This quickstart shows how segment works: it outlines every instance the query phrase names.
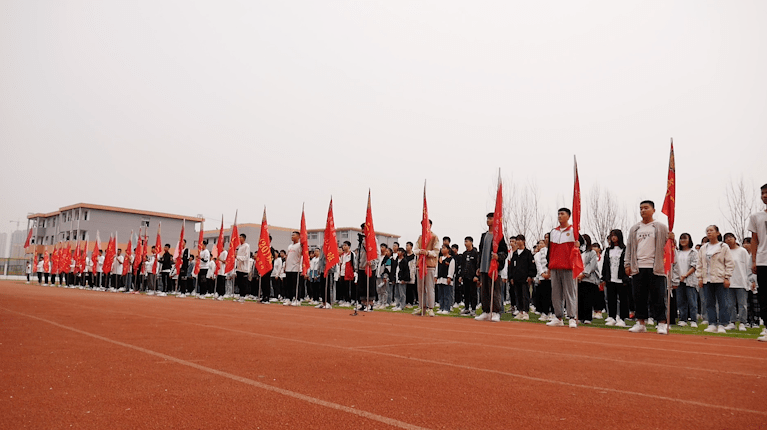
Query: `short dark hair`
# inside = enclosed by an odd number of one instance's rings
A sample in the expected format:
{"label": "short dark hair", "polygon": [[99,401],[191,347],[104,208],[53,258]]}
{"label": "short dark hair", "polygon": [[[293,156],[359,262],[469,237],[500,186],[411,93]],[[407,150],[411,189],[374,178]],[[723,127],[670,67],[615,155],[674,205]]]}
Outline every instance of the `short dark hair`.
{"label": "short dark hair", "polygon": [[640,202],[640,206],[644,204],[649,204],[654,210],[655,206],[655,203],[653,201],[649,200],[644,200]]}
{"label": "short dark hair", "polygon": [[386,243],[382,243],[381,242],[380,247],[382,247],[386,249],[388,249],[388,245]]}
{"label": "short dark hair", "polygon": [[184,238],[183,243],[186,244],[187,242],[186,238],[185,240]]}
{"label": "short dark hair", "polygon": [[559,208],[557,212],[564,212],[568,214],[568,216],[571,216],[571,210],[567,208],[563,207],[561,208]]}
{"label": "short dark hair", "polygon": [[117,249],[118,252],[123,250],[120,248]]}
{"label": "short dark hair", "polygon": [[456,244],[452,244],[451,247],[452,248],[456,250],[460,249],[458,248],[460,247]]}
{"label": "short dark hair", "polygon": [[746,244],[746,243],[751,244],[752,240],[751,237],[747,237],[743,239],[743,243]]}
{"label": "short dark hair", "polygon": [[207,240],[203,240],[203,245],[208,245],[208,241]]}
{"label": "short dark hair", "polygon": [[397,252],[400,253],[404,253],[407,251],[403,248],[398,248]]}
{"label": "short dark hair", "polygon": [[451,242],[451,238],[449,236],[445,236],[442,239],[443,241],[448,240],[446,241]]}
{"label": "short dark hair", "polygon": [[467,236],[466,235],[465,240],[467,240],[473,243],[473,238],[471,236]]}
{"label": "short dark hair", "polygon": [[243,239],[246,239],[247,238],[246,234],[242,233],[238,233],[240,234],[238,235],[243,237]]}
{"label": "short dark hair", "polygon": [[171,245],[167,243],[163,246],[166,247],[170,248],[171,246]]}
{"label": "short dark hair", "polygon": [[517,238],[515,239],[524,241],[526,240],[524,235],[522,234],[520,234],[515,237]]}
{"label": "short dark hair", "polygon": [[494,218],[494,212],[489,212],[486,216],[486,218]]}
{"label": "short dark hair", "polygon": [[399,247],[400,246],[399,242],[395,242],[397,241],[393,242],[393,245],[397,245]]}
{"label": "short dark hair", "polygon": [[730,232],[729,232],[725,234],[724,237],[725,241],[728,237],[732,237],[737,240],[734,234]]}
{"label": "short dark hair", "polygon": [[343,244],[344,244],[351,247],[351,242],[347,240],[348,241],[344,241]]}
{"label": "short dark hair", "polygon": [[409,241],[405,243],[407,244],[405,245],[410,245],[412,247],[413,245],[414,247],[413,242]]}
{"label": "short dark hair", "polygon": [[767,184],[765,184],[761,186],[760,189],[761,190],[763,190],[767,189]]}
{"label": "short dark hair", "polygon": [[688,240],[688,248],[691,249],[695,246],[694,245],[690,234],[685,232],[686,233],[682,233],[679,237],[679,243],[678,247],[679,251],[684,250],[682,244],[681,245],[681,240],[686,237]]}

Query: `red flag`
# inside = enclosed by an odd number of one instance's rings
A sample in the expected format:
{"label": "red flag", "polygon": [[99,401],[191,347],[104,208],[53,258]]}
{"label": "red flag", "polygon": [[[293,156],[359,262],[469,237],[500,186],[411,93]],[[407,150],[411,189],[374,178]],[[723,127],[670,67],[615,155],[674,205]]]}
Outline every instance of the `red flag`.
{"label": "red flag", "polygon": [[[492,232],[493,236],[492,249],[492,253],[497,254],[500,242],[504,235],[503,228],[503,202],[502,183],[499,169],[498,183],[496,199],[493,218]],[[499,264],[497,260],[491,260],[488,275],[492,280],[498,275],[498,266]]]}
{"label": "red flag", "polygon": [[573,227],[573,232],[575,245],[571,253],[571,258],[573,269],[573,279],[577,278],[582,273],[584,269],[583,261],[580,253],[579,238],[579,233],[581,209],[581,199],[577,161],[574,155],[574,180],[573,203],[572,211]]}
{"label": "red flag", "polygon": [[33,231],[31,227],[28,232],[24,246],[24,248],[26,248],[30,246],[31,239]]}
{"label": "red flag", "polygon": [[124,262],[122,267],[122,271],[121,275],[125,276],[129,273],[131,266],[130,258],[132,251],[131,252],[132,242],[133,232],[132,230],[129,239],[124,256]]}
{"label": "red flag", "polygon": [[102,270],[105,275],[107,275],[111,273],[113,262],[116,252],[116,238],[110,234],[110,239],[105,253],[103,266]]}
{"label": "red flag", "polygon": [[63,271],[65,274],[69,274],[71,270],[72,255],[71,244],[72,243],[68,243],[66,248],[64,252],[64,258],[62,259],[63,267]]}
{"label": "red flag", "polygon": [[310,261],[308,250],[308,236],[305,219],[305,212],[302,206],[302,212],[300,232],[300,242],[302,250],[302,268],[301,272],[304,277],[309,269]]}
{"label": "red flag", "polygon": [[97,235],[93,251],[91,255],[91,259],[93,266],[93,273],[97,273],[98,260],[100,249],[100,238],[99,233],[97,230]]}
{"label": "red flag", "polygon": [[200,268],[201,264],[199,257],[202,251],[203,247],[204,225],[204,221],[202,221],[200,226],[200,230],[198,240],[198,259],[197,264],[195,264],[194,270],[194,274],[196,277],[199,273]]}
{"label": "red flag", "polygon": [[225,272],[228,273],[235,269],[236,251],[240,245],[239,236],[237,225],[237,214],[236,212],[235,220],[232,228],[230,241],[230,245],[226,261]]}
{"label": "red flag", "polygon": [[34,261],[33,272],[37,272],[38,260],[39,260],[38,255],[35,251],[34,256]]}
{"label": "red flag", "polygon": [[73,272],[75,275],[80,274],[80,270],[81,270],[79,263],[80,245],[79,240],[76,245],[74,256],[73,255],[74,267]]}
{"label": "red flag", "polygon": [[[421,241],[420,248],[425,250],[431,238],[431,234],[426,196],[426,183],[424,183],[423,202],[422,219],[421,223],[422,227]],[[423,255],[419,259],[419,277],[423,280],[426,276],[427,270],[426,259]]]}
{"label": "red flag", "polygon": [[50,256],[48,251],[46,249],[44,253],[44,259],[43,257],[44,264],[43,268],[44,272],[49,273],[50,273]]}
{"label": "red flag", "polygon": [[83,246],[80,253],[80,264],[82,272],[84,273],[86,269],[87,261],[86,263],[87,248],[88,242],[86,241]]}
{"label": "red flag", "polygon": [[224,224],[223,215],[222,213],[221,225],[216,247],[216,275],[218,275],[220,268],[221,263],[218,258],[224,250]]}
{"label": "red flag", "polygon": [[146,267],[143,263],[148,253],[148,228],[147,230],[146,228],[143,242],[143,246],[141,262],[141,268],[142,273],[146,274]]}
{"label": "red flag", "polygon": [[178,244],[174,252],[174,256],[176,261],[176,271],[181,277],[180,269],[182,264],[183,258],[184,235],[185,225],[185,218],[183,222],[179,240]]}
{"label": "red flag", "polygon": [[333,204],[331,196],[324,235],[323,246],[323,253],[326,259],[325,270],[325,276],[327,277],[328,271],[340,261],[340,257],[338,253],[338,244],[336,236],[336,231],[334,225]]}
{"label": "red flag", "polygon": [[58,245],[55,245],[53,251],[51,255],[51,273],[53,274],[57,274],[58,272],[58,261],[57,263],[58,255]]}
{"label": "red flag", "polygon": [[136,246],[134,254],[134,260],[132,270],[132,272],[138,275],[140,272],[142,259],[142,255],[143,245],[141,235],[141,227],[137,238]]}
{"label": "red flag", "polygon": [[[365,241],[365,249],[368,262],[372,261],[378,258],[378,250],[373,222],[371,202],[371,192],[369,191],[367,206],[366,219],[364,227]],[[366,268],[366,273],[368,276],[372,276],[372,270],[369,264]]]}
{"label": "red flag", "polygon": [[262,218],[260,236],[255,261],[256,267],[260,276],[266,275],[273,267],[271,249],[271,245],[269,237],[266,213],[266,209],[265,206]]}
{"label": "red flag", "polygon": [[163,250],[161,239],[161,221],[158,225],[155,248],[156,248],[155,253],[155,258],[153,262],[152,271],[153,274],[158,274],[157,269],[159,253]]}
{"label": "red flag", "polygon": [[[668,223],[669,231],[673,231],[675,219],[675,160],[673,143],[673,139],[671,139],[671,143],[668,174],[667,185],[667,190],[661,212],[668,216]],[[674,258],[674,245],[673,240],[668,239],[664,248],[664,270],[666,274],[670,273]]]}

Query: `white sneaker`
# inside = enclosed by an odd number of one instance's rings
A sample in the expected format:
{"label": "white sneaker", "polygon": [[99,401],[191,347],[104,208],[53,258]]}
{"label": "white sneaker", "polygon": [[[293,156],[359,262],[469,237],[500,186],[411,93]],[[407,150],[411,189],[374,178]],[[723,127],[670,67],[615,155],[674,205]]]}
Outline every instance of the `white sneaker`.
{"label": "white sneaker", "polygon": [[687,326],[687,323],[684,321],[679,321],[677,325],[681,327]]}
{"label": "white sneaker", "polygon": [[668,334],[668,324],[663,323],[659,323],[657,326],[657,330],[656,330],[658,334],[664,335]]}
{"label": "white sneaker", "polygon": [[393,308],[392,311],[402,311],[402,308],[399,306],[397,306]]}
{"label": "white sneaker", "polygon": [[648,318],[646,322],[647,325],[655,325],[655,320],[654,322],[653,318]]}
{"label": "white sneaker", "polygon": [[539,318],[539,321],[548,321],[549,319],[548,315],[544,314],[541,314]]}
{"label": "white sneaker", "polygon": [[728,333],[727,332],[726,330],[727,330],[725,326],[721,325],[719,325],[717,329],[717,333],[724,334]]}
{"label": "white sneaker", "polygon": [[492,313],[491,320],[493,322],[500,322],[500,313],[494,313],[496,312]]}
{"label": "white sneaker", "polygon": [[297,300],[294,301],[289,305],[294,306],[300,306],[301,304],[301,302]]}
{"label": "white sneaker", "polygon": [[705,320],[702,320],[701,324],[704,325],[708,325],[709,323],[708,321],[704,319]]}
{"label": "white sneaker", "polygon": [[766,342],[767,342],[767,335],[763,335],[759,337],[758,336],[757,341]]}
{"label": "white sneaker", "polygon": [[577,328],[578,324],[577,325],[577,320],[573,318],[574,319],[570,319],[569,323],[569,327],[572,328]]}
{"label": "white sneaker", "polygon": [[547,323],[546,324],[547,326],[554,327],[560,327],[564,326],[564,325],[563,321],[555,316]]}
{"label": "white sneaker", "polygon": [[745,324],[741,323],[739,325],[739,331],[747,331],[747,328]]}
{"label": "white sneaker", "polygon": [[605,325],[608,326],[614,326],[616,322],[617,321],[613,318],[611,317],[607,317],[609,318],[605,319]]}
{"label": "white sneaker", "polygon": [[717,332],[717,327],[714,325],[709,325],[705,330],[704,328],[704,332],[715,333]]}
{"label": "white sneaker", "polygon": [[690,322],[690,327],[695,328],[699,327],[698,326],[696,322],[695,321],[691,321],[693,322]]}
{"label": "white sneaker", "polygon": [[491,315],[488,313],[483,313],[475,317],[475,320],[480,321],[486,321],[491,319]]}
{"label": "white sneaker", "polygon": [[177,295],[176,297],[179,298],[185,298],[186,296],[186,295],[182,293],[182,294]]}
{"label": "white sneaker", "polygon": [[428,316],[433,317],[435,316],[435,314],[433,310],[431,309],[429,309],[427,313]]}
{"label": "white sneaker", "polygon": [[603,319],[603,317],[602,312],[596,312],[594,316],[592,317],[595,319]]}
{"label": "white sneaker", "polygon": [[642,333],[647,332],[646,326],[638,322],[631,327],[628,331],[634,333]]}
{"label": "white sneaker", "polygon": [[735,330],[736,328],[736,327],[734,323],[729,323],[726,327],[725,325],[725,330]]}
{"label": "white sneaker", "polygon": [[529,314],[527,312],[523,312],[523,315],[521,319],[524,320],[529,320]]}

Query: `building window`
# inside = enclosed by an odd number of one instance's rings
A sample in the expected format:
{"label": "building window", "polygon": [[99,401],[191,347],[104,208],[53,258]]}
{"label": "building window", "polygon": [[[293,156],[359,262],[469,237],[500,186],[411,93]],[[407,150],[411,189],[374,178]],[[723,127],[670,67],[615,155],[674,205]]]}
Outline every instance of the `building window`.
{"label": "building window", "polygon": [[224,239],[224,244],[226,244],[229,240],[229,236],[225,236]]}
{"label": "building window", "polygon": [[87,241],[87,233],[86,231],[82,231],[80,232],[81,236],[81,240],[85,241],[86,239]]}
{"label": "building window", "polygon": [[87,221],[90,220],[90,214],[88,210],[86,210],[85,212],[84,210],[83,220]]}
{"label": "building window", "polygon": [[143,217],[141,220],[141,227],[146,227],[148,228],[150,223],[150,219],[146,217]]}
{"label": "building window", "polygon": [[310,233],[309,235],[309,239],[312,240],[317,240],[318,238],[318,233]]}
{"label": "building window", "polygon": [[57,218],[53,218],[52,221],[52,227],[56,227],[56,224]]}
{"label": "building window", "polygon": [[341,238],[346,239],[348,238],[348,232],[341,232],[341,235],[340,233]]}

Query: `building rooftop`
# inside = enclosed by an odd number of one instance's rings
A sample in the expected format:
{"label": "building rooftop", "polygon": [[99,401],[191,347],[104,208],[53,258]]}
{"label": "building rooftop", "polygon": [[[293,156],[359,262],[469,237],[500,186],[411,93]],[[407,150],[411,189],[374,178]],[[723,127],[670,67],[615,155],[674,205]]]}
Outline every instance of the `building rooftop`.
{"label": "building rooftop", "polygon": [[80,203],[63,207],[57,211],[49,213],[39,213],[31,214],[27,216],[28,219],[39,218],[45,218],[61,214],[63,212],[70,210],[79,208],[117,212],[167,218],[173,219],[186,220],[193,222],[203,222],[202,218],[192,216],[188,216],[158,212],[141,210],[102,205],[91,204],[87,203]]}

